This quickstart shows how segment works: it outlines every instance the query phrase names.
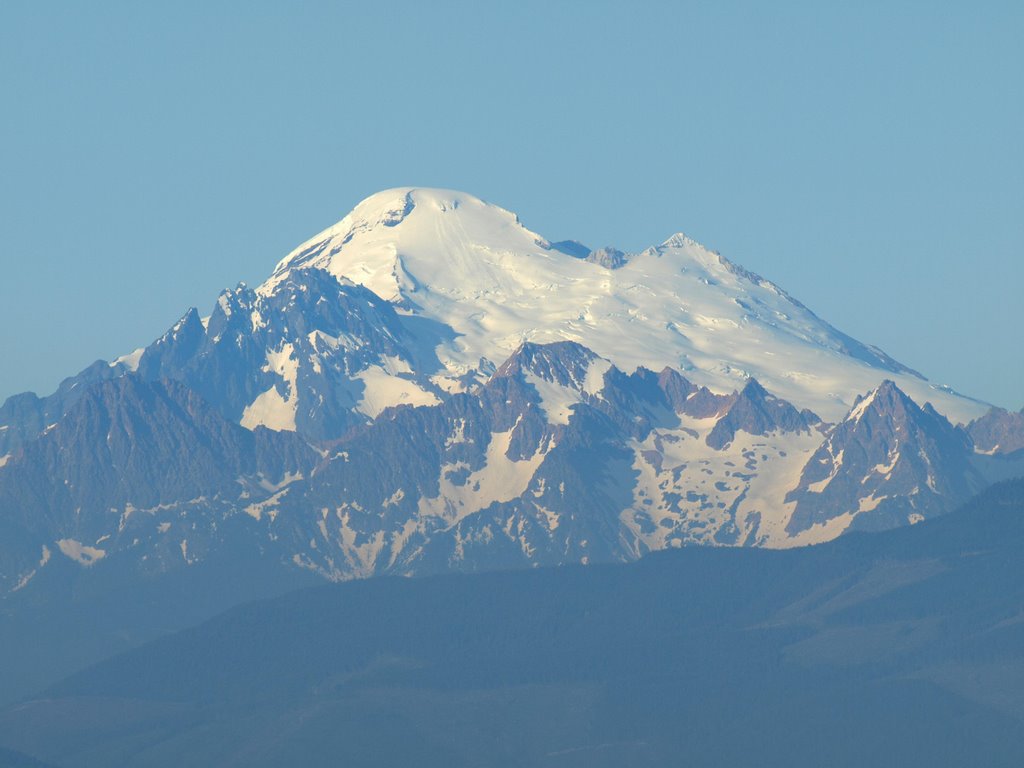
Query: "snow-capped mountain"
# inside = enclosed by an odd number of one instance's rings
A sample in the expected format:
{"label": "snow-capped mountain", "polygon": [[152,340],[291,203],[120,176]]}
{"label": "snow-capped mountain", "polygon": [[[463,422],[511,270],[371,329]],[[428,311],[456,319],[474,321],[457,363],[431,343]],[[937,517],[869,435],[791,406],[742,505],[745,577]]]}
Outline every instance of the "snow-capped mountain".
{"label": "snow-capped mountain", "polygon": [[262,295],[242,285],[221,295],[211,315],[204,320],[192,309],[171,331],[137,356],[136,373],[146,378],[168,377],[182,380],[216,405],[225,416],[250,429],[262,425],[275,430],[296,431],[313,440],[335,439],[354,426],[367,423],[389,404],[436,404],[441,394],[420,371],[434,365],[431,353],[390,305],[363,287],[339,280],[320,270],[294,270],[271,294]]}
{"label": "snow-capped mountain", "polygon": [[880,369],[916,400],[930,402],[958,422],[980,415],[986,407],[939,389],[879,350],[860,343],[836,330],[771,282],[745,270],[680,233],[658,246],[610,260],[604,250],[591,259],[589,249],[554,244],[523,226],[516,215],[461,192],[408,188],[383,191],[362,201],[347,217],[297,248],[283,260],[256,293],[272,296],[297,268],[316,268],[371,289],[414,323],[443,326],[451,338],[431,340],[440,365],[431,375],[440,387],[452,391],[483,380],[523,342],[576,341],[625,370],[675,368],[695,382],[727,394],[754,377],[770,391],[831,421],[844,415],[856,397],[878,385]]}
{"label": "snow-capped mountain", "polygon": [[976,451],[990,455],[999,454],[1010,454],[1024,449],[1024,410],[1015,413],[999,408],[993,408],[987,413],[968,424],[967,429],[973,439]]}
{"label": "snow-capped mountain", "polygon": [[316,465],[319,455],[298,435],[261,428],[251,431],[224,419],[194,391],[176,381],[148,382],[136,376],[125,376],[90,387],[55,426],[25,446],[0,473],[0,582],[17,592],[54,556],[63,556],[83,566],[94,566],[107,557],[130,555],[141,572],[164,569],[167,562],[193,562],[220,542],[221,529],[237,510],[266,498]]}
{"label": "snow-capped mountain", "polygon": [[21,394],[0,406],[0,591],[24,590],[57,555],[89,569],[115,561],[146,572],[172,570],[244,550],[329,578],[635,558],[650,550],[696,544],[784,547],[825,541],[851,528],[896,526],[944,512],[995,479],[1023,471],[1024,424],[1010,415],[984,415],[986,406],[933,385],[881,352],[837,331],[776,286],[680,235],[637,254],[549,241],[523,227],[513,214],[460,192],[403,188],[371,196],[339,222],[286,257],[262,286],[224,291],[208,317],[190,309],[160,340],[110,363],[96,363],[45,398]]}
{"label": "snow-capped mountain", "polygon": [[256,291],[242,285],[223,293],[207,318],[190,309],[160,340],[108,364],[98,363],[66,381],[52,396],[18,395],[0,406],[0,455],[5,455],[58,420],[86,385],[134,372],[151,379],[163,377],[185,381],[230,418],[244,425],[295,430],[315,440],[341,437],[351,426],[368,423],[389,405],[437,403],[447,394],[480,385],[524,342],[576,341],[623,370],[675,368],[697,384],[726,395],[754,377],[769,391],[828,420],[841,419],[856,398],[888,376],[918,402],[928,402],[957,423],[981,416],[987,406],[932,385],[883,353],[837,331],[775,285],[681,235],[634,255],[550,242],[522,226],[515,215],[463,193],[424,189],[395,189],[370,196],[337,224],[290,253]]}
{"label": "snow-capped mountain", "polygon": [[[0,405],[0,641],[26,658],[62,658],[66,671],[148,637],[185,626],[239,602],[318,580],[635,559],[652,550],[694,545],[788,547],[827,541],[850,529],[892,527],[943,513],[996,480],[1024,474],[1024,419],[932,385],[883,353],[840,333],[778,287],[680,235],[637,254],[547,240],[523,227],[513,214],[462,193],[403,188],[373,195],[342,220],[286,257],[263,285],[225,290],[207,316],[192,308],[159,339],[114,361],[97,362],[42,398],[27,392]],[[0,687],[32,683],[24,679],[0,669]]]}
{"label": "snow-capped mountain", "polygon": [[834,427],[803,470],[798,486],[787,495],[787,501],[797,502],[788,529],[794,533],[814,525],[882,529],[912,523],[948,509],[950,499],[962,500],[985,485],[972,461],[972,442],[966,430],[954,426],[928,404],[921,408],[888,379],[857,403],[845,419]]}

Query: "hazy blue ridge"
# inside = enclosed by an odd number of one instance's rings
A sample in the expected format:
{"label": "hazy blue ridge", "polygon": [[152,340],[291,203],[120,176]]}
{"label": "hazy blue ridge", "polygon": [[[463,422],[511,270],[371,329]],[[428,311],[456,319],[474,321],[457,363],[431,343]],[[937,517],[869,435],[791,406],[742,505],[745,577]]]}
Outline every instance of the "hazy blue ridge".
{"label": "hazy blue ridge", "polygon": [[89,668],[0,715],[0,743],[70,766],[271,765],[545,765],[1012,766],[1024,758],[1024,581],[1019,554],[1024,543],[1024,479],[997,485],[954,514],[890,532],[850,535],[823,546],[784,551],[696,547],[651,554],[635,564],[544,569],[406,579],[382,578],[317,587],[237,607],[198,627],[168,636]]}

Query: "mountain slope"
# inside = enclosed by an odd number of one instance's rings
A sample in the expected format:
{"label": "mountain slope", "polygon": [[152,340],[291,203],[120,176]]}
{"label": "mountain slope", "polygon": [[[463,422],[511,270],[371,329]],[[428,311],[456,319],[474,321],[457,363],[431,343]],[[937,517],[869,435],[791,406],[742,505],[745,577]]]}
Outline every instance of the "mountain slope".
{"label": "mountain slope", "polygon": [[454,330],[453,339],[437,348],[444,370],[436,379],[441,387],[461,386],[467,374],[480,381],[490,374],[482,359],[496,365],[524,342],[577,341],[629,373],[640,365],[657,371],[666,366],[677,368],[697,383],[728,393],[752,376],[780,397],[829,419],[840,418],[857,394],[872,389],[887,373],[916,399],[932,401],[940,411],[962,421],[984,409],[931,386],[893,359],[838,332],[778,287],[680,234],[638,254],[622,255],[615,269],[567,254],[520,224],[516,215],[464,193],[445,190],[404,188],[384,191],[364,200],[344,219],[302,245],[280,263],[271,278],[257,290],[271,296],[294,269],[314,267],[364,285],[414,318],[427,318]]}
{"label": "mountain slope", "polygon": [[[863,496],[890,497],[897,506],[910,481],[927,488],[927,472],[947,468],[956,493],[1024,469],[1020,457],[976,455],[961,430],[908,402],[929,425],[941,421],[940,438],[903,442],[912,459],[904,472],[860,474],[865,462],[843,461],[824,507],[816,503],[817,481],[799,482],[821,468],[814,457],[843,434],[765,393],[755,381],[727,397],[697,387],[676,371],[624,373],[577,344],[524,345],[477,391],[452,395],[438,405],[387,409],[370,425],[315,451],[293,433],[234,426],[182,384],[145,382],[134,375],[93,387],[54,428],[0,469],[0,547],[4,592],[0,599],[0,643],[7,649],[0,670],[0,690],[13,697],[74,668],[243,600],[277,593],[286,585],[388,574],[410,575],[632,560],[652,551],[694,544],[788,546],[824,541],[850,528],[898,524],[906,518],[873,518],[874,508],[861,511]],[[893,434],[917,434],[872,416],[873,434],[857,436],[857,449],[876,462],[889,455]],[[924,517],[947,510],[953,492],[914,509]],[[723,448],[711,444],[724,423],[732,436]],[[74,636],[62,630],[74,615]],[[68,485],[51,483],[52,476],[69,478]],[[808,509],[824,517],[800,520]]]}
{"label": "mountain slope", "polygon": [[1014,413],[998,408],[993,408],[985,414],[969,423],[966,429],[973,439],[977,451],[986,454],[1010,454],[1024,449],[1024,410]]}
{"label": "mountain slope", "polygon": [[113,552],[134,551],[142,569],[159,571],[198,560],[223,535],[218,526],[242,507],[265,499],[312,469],[320,457],[297,435],[261,429],[250,431],[225,420],[191,390],[175,381],[149,382],[131,375],[88,388],[64,417],[42,437],[29,443],[0,470],[0,583],[5,593],[22,589],[55,557],[64,557],[91,568]]}
{"label": "mountain slope", "polygon": [[654,550],[696,544],[784,547],[826,541],[851,528],[893,528],[944,512],[999,478],[1024,472],[1024,455],[977,455],[968,434],[927,406],[920,408],[890,381],[871,393],[836,427],[772,395],[753,379],[731,395],[716,395],[673,370],[624,372],[578,343],[561,342],[523,345],[481,386],[429,405],[388,407],[369,424],[352,426],[345,438],[312,446],[296,433],[234,425],[194,391],[173,379],[155,383],[135,374],[85,388],[69,413],[0,468],[0,586],[6,595],[23,589],[58,556],[92,569],[114,553],[143,573],[186,567],[219,556],[232,529],[229,550],[263,553],[279,566],[308,570],[332,581],[394,572],[404,574],[630,560]]}
{"label": "mountain slope", "polygon": [[955,427],[927,403],[922,409],[891,381],[886,381],[856,404],[844,421],[838,424],[808,463],[796,488],[786,496],[797,504],[788,529],[794,532],[845,517],[855,528],[880,529],[917,522],[926,517],[948,511],[987,485],[972,460],[973,444],[965,429]]}
{"label": "mountain slope", "polygon": [[852,536],[818,547],[787,551],[696,549],[659,553],[629,566],[573,568],[410,580],[380,579],[303,591],[234,609],[210,622],[109,660],[0,715],[0,742],[69,766],[216,764],[390,765],[414,760],[421,765],[666,765],[685,759],[695,764],[817,766],[825,754],[829,765],[1015,766],[1024,754],[1024,663],[1020,607],[1024,596],[1018,553],[1024,544],[1024,482],[996,487],[959,513],[886,534]]}
{"label": "mountain slope", "polygon": [[[110,363],[98,362],[45,397],[17,396],[0,407],[0,630],[12,659],[35,659],[46,644],[55,661],[41,668],[18,663],[0,673],[5,690],[105,654],[236,601],[273,593],[285,583],[633,560],[651,551],[692,545],[786,547],[823,542],[852,529],[902,525],[940,514],[995,480],[1024,473],[1018,418],[992,412],[964,429],[953,424],[981,414],[980,404],[933,386],[882,353],[843,336],[776,286],[679,235],[638,255],[548,241],[524,228],[512,214],[461,193],[407,188],[378,194],[283,261],[266,284],[224,291],[207,318],[190,309],[160,340]],[[111,598],[130,587],[137,603],[108,620]],[[79,616],[76,636],[59,635],[63,611]],[[184,583],[204,597],[188,607],[174,601]],[[884,397],[858,398],[888,376]]]}
{"label": "mountain slope", "polygon": [[855,397],[891,377],[918,402],[929,402],[956,424],[981,416],[986,406],[930,384],[889,356],[836,330],[777,286],[679,234],[636,255],[553,244],[522,226],[515,215],[461,192],[406,188],[381,192],[361,202],[349,215],[287,256],[255,292],[244,286],[223,293],[208,318],[191,309],[163,338],[109,364],[96,363],[48,397],[16,396],[0,406],[0,459],[56,421],[75,401],[82,387],[135,371],[148,379],[171,378],[187,383],[230,419],[246,425],[295,430],[314,440],[336,439],[395,404],[429,404],[481,384],[524,342],[576,341],[623,370],[675,368],[698,385],[726,395],[753,377],[776,396],[831,421],[843,417]]}

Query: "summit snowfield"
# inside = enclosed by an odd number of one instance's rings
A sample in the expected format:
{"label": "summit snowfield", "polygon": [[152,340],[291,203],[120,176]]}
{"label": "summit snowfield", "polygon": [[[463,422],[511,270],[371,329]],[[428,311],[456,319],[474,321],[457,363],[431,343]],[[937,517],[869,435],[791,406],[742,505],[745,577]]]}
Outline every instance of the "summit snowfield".
{"label": "summit snowfield", "polygon": [[623,372],[670,368],[722,396],[741,389],[754,378],[769,392],[832,423],[841,420],[855,401],[889,378],[920,405],[928,402],[953,423],[967,423],[987,412],[986,405],[932,384],[876,348],[858,342],[829,325],[780,288],[680,234],[636,254],[605,248],[595,251],[573,241],[552,242],[524,227],[513,213],[457,191],[403,188],[378,193],[361,202],[350,214],[285,257],[264,283],[254,290],[242,284],[222,293],[209,316],[191,308],[163,337],[108,364],[100,361],[62,383],[54,394],[41,398],[29,393],[9,398],[0,408],[0,466],[23,444],[58,422],[89,385],[126,375],[180,380],[198,392],[230,420],[247,427],[294,431],[316,441],[342,438],[350,430],[370,423],[389,407],[437,405],[453,393],[468,392],[484,384],[523,343],[576,342]]}
{"label": "summit snowfield", "polygon": [[[1024,419],[935,386],[890,357],[839,332],[781,289],[680,234],[637,254],[549,240],[525,228],[514,214],[461,192],[406,188],[378,193],[285,258],[262,285],[224,290],[208,314],[190,308],[160,339],[112,362],[98,361],[43,398],[27,392],[0,404],[0,608],[12,619],[0,641],[32,658],[40,642],[59,642],[68,658],[98,658],[120,648],[145,625],[164,632],[241,601],[309,581],[636,560],[651,551],[697,545],[784,548],[821,543],[851,531],[907,526],[945,513],[998,480],[1024,475]],[[55,635],[38,619],[37,606],[59,627],[66,613],[96,613],[88,631]],[[124,604],[132,623],[117,626],[110,603]]]}
{"label": "summit snowfield", "polygon": [[889,377],[918,402],[928,402],[954,422],[967,422],[985,412],[988,407],[934,385],[883,353],[838,331],[776,285],[746,270],[680,233],[637,254],[592,252],[577,243],[554,243],[524,227],[515,214],[462,192],[402,187],[371,195],[338,223],[304,243],[283,259],[257,294],[271,297],[295,270],[313,267],[367,288],[394,305],[400,316],[451,330],[448,338],[435,339],[439,369],[429,374],[433,385],[454,392],[483,381],[524,342],[544,343],[567,340],[580,343],[623,370],[675,368],[694,381],[724,394],[741,388],[748,378],[756,378],[769,391],[832,422],[841,419],[855,400]]}

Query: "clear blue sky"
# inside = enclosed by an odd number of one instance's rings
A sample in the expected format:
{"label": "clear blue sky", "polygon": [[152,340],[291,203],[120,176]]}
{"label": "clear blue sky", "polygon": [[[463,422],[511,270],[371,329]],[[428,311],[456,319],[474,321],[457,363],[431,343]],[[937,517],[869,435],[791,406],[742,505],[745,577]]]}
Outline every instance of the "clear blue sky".
{"label": "clear blue sky", "polygon": [[781,285],[845,332],[882,348],[937,381],[1010,408],[1024,405],[1024,9],[1023,3],[557,3],[256,3],[178,2],[74,3],[4,0],[0,16],[0,398],[25,388],[45,392],[95,359],[116,357],[159,336],[192,304],[208,312],[219,290],[242,280],[257,284],[292,246],[341,217],[361,198],[386,186],[417,185],[459,188],[516,211],[526,225],[548,237],[637,250],[681,230]]}

